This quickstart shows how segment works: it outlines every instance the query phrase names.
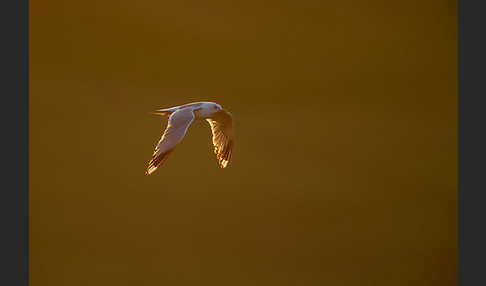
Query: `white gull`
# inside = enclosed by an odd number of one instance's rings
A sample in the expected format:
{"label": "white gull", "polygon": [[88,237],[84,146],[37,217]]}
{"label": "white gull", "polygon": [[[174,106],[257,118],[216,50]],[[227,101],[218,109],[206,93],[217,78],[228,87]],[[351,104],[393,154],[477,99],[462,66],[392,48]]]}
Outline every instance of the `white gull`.
{"label": "white gull", "polygon": [[164,132],[155,149],[146,171],[147,176],[152,174],[167,158],[177,145],[184,137],[189,127],[194,120],[199,119],[208,121],[211,127],[214,150],[221,168],[225,168],[228,164],[231,156],[233,145],[233,137],[232,114],[226,111],[218,104],[211,102],[196,102],[170,108],[156,110],[154,113],[158,115],[165,115],[169,116],[167,127]]}

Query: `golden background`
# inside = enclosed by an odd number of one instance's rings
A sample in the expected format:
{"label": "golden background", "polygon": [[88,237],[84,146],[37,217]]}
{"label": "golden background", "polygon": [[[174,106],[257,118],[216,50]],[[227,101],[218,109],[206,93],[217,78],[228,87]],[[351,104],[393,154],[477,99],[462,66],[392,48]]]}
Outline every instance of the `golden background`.
{"label": "golden background", "polygon": [[[133,1],[97,0],[75,1],[47,0],[31,1],[30,44],[30,251],[31,285],[344,285],[457,285],[457,134],[457,31],[456,0],[402,1]],[[237,139],[230,167],[220,170],[212,150],[208,123],[197,121],[165,164],[153,176],[144,176],[146,166],[167,120],[150,114],[152,110],[202,100],[215,101],[230,109],[236,121]]]}

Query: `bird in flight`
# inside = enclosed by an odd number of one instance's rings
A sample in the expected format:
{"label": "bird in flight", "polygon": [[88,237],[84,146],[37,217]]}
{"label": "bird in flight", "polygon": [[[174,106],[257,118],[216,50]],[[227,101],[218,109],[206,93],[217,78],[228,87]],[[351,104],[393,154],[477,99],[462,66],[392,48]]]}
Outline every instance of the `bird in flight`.
{"label": "bird in flight", "polygon": [[232,114],[226,111],[218,104],[211,102],[197,102],[164,109],[155,110],[154,114],[158,115],[169,116],[168,123],[166,128],[153,153],[152,158],[149,163],[146,171],[146,175],[152,174],[168,157],[177,145],[184,137],[189,127],[193,121],[197,119],[206,120],[210,125],[212,132],[212,140],[214,147],[214,152],[217,156],[218,162],[221,168],[225,168],[227,166],[231,156],[233,144]]}

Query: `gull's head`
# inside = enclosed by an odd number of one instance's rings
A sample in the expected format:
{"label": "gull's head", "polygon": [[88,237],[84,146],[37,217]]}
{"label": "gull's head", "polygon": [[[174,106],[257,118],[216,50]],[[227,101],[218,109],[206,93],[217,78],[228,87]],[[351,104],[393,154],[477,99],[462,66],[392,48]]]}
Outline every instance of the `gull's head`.
{"label": "gull's head", "polygon": [[222,110],[222,108],[219,104],[210,102],[207,102],[202,104],[202,108],[207,110],[217,112],[221,110]]}
{"label": "gull's head", "polygon": [[197,116],[204,118],[205,118],[209,117],[223,109],[220,104],[209,102],[205,102],[200,105],[196,112]]}

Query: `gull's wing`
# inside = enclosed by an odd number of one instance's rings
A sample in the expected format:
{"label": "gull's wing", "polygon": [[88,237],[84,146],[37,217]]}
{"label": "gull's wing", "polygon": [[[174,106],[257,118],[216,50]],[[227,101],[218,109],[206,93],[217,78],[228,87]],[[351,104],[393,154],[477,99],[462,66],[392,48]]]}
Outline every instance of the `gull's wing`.
{"label": "gull's wing", "polygon": [[233,128],[232,117],[231,113],[221,110],[213,115],[211,118],[206,119],[210,124],[213,136],[212,139],[214,147],[214,152],[217,156],[219,165],[224,169],[227,165],[231,156],[233,145]]}
{"label": "gull's wing", "polygon": [[184,108],[186,109],[181,109],[173,113],[169,118],[167,127],[164,132],[155,149],[152,158],[149,163],[147,169],[146,174],[149,175],[155,171],[167,158],[174,149],[177,144],[182,140],[185,135],[188,128],[193,121],[195,117],[191,108]]}

